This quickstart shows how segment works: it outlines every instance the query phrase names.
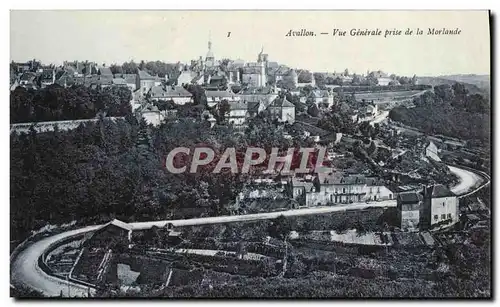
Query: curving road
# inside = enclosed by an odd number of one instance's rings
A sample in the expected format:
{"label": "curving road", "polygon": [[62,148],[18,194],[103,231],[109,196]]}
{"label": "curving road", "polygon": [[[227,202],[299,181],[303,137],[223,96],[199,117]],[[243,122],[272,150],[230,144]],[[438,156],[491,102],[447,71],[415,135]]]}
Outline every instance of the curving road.
{"label": "curving road", "polygon": [[80,229],[69,231],[45,238],[32,244],[20,253],[11,264],[11,280],[38,291],[49,297],[59,296],[61,293],[66,297],[83,297],[87,296],[89,290],[87,287],[48,275],[38,266],[38,259],[50,245],[67,237],[94,230],[100,226],[89,226]]}
{"label": "curving road", "polygon": [[477,174],[471,171],[453,166],[448,166],[451,172],[455,174],[459,179],[459,183],[450,189],[452,192],[458,195],[465,194],[470,191],[477,187],[484,182],[483,178]]}
{"label": "curving road", "polygon": [[[65,296],[87,296],[89,290],[87,287],[69,282],[48,275],[39,268],[38,263],[38,259],[49,246],[58,241],[67,237],[97,229],[101,225],[96,225],[66,232],[43,239],[34,243],[19,253],[19,255],[11,262],[11,281],[39,291],[47,296],[58,296],[62,293]],[[183,226],[248,221],[252,221],[276,218],[281,215],[292,216],[326,213],[353,210],[361,210],[373,207],[391,207],[396,205],[395,200],[367,203],[358,203],[343,205],[298,209],[266,213],[244,215],[211,217],[181,220],[170,220],[146,222],[138,222],[128,224],[135,230],[146,229],[153,226],[162,227],[167,223],[171,223],[175,226]],[[455,193],[459,195],[464,194],[478,187],[484,180],[482,177],[470,171],[453,166],[449,166],[451,172],[455,173],[460,179],[459,183],[450,189]]]}
{"label": "curving road", "polygon": [[[79,284],[69,283],[65,280],[56,278],[43,272],[38,265],[38,259],[50,245],[67,237],[86,232],[93,231],[102,225],[96,225],[66,232],[42,239],[29,246],[18,255],[11,265],[11,282],[18,283],[36,290],[47,296],[58,296],[62,293],[64,297],[70,296],[77,296],[82,297],[88,295],[88,288]],[[317,214],[342,211],[366,209],[370,207],[388,207],[395,206],[397,202],[393,201],[385,201],[369,203],[358,203],[345,205],[299,209],[267,213],[231,216],[224,216],[177,220],[129,223],[133,230],[147,229],[153,226],[163,227],[167,223],[171,223],[175,226],[184,226],[223,223],[243,221],[252,221],[270,219],[276,218],[281,215],[290,216]]]}

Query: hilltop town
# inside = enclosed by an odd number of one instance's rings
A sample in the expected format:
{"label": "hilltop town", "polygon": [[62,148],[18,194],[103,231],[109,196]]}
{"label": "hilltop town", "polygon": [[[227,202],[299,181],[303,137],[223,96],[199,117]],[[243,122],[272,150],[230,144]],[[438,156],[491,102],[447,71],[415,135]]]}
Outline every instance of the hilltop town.
{"label": "hilltop town", "polygon": [[[104,64],[90,61],[67,61],[58,66],[34,60],[10,64],[11,199],[12,283],[18,296],[181,297],[355,297],[426,296],[431,297],[490,296],[489,273],[490,196],[489,97],[469,91],[464,81],[432,85],[416,76],[400,76],[383,71],[349,72],[316,72],[282,65],[263,49],[256,50],[255,62],[217,58],[210,40],[205,55],[188,63],[151,61]],[[279,148],[283,153],[289,148],[314,148],[325,153],[321,172],[299,173],[282,171],[284,163],[272,170],[256,168],[249,174],[199,172],[192,174],[172,174],[165,169],[165,157],[176,147],[195,148],[203,144],[221,155],[227,148]],[[20,264],[30,262],[37,270]]]}

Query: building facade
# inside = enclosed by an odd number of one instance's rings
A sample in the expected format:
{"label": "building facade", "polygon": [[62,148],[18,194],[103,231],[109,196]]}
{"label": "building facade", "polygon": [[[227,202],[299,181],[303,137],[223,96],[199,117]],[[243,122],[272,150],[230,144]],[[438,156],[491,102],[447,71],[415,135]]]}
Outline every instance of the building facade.
{"label": "building facade", "polygon": [[426,229],[438,228],[441,224],[443,226],[455,224],[459,219],[459,204],[458,197],[445,186],[443,185],[433,185],[435,186],[424,187],[423,194],[423,204],[421,222],[423,228]]}
{"label": "building facade", "polygon": [[302,206],[311,207],[316,206],[336,204],[343,204],[389,200],[395,200],[394,192],[389,189],[381,182],[375,178],[370,178],[358,175],[346,175],[339,173],[326,174],[319,172],[312,182],[312,186],[304,181],[294,180],[289,181],[287,190],[290,197],[297,201]]}
{"label": "building facade", "polygon": [[423,199],[422,194],[414,191],[401,193],[397,196],[398,219],[400,222],[400,228],[404,231],[416,231],[419,229],[420,219],[420,213],[423,203]]}
{"label": "building facade", "polygon": [[273,118],[277,118],[279,122],[284,122],[293,123],[295,120],[295,106],[285,98],[278,98],[274,100],[274,101],[268,108],[269,112]]}

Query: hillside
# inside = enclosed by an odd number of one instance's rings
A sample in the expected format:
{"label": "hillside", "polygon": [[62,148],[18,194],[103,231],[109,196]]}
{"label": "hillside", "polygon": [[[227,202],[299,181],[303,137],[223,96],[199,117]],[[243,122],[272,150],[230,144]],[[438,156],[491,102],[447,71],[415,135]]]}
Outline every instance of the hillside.
{"label": "hillside", "polygon": [[458,75],[454,75],[440,76],[440,78],[454,81],[458,82],[467,83],[471,84],[483,89],[488,89],[489,91],[490,85],[490,76],[488,75],[463,74],[462,74]]}
{"label": "hillside", "polygon": [[417,77],[418,84],[422,84],[434,86],[445,84],[452,85],[457,82],[463,83],[465,87],[469,92],[471,94],[480,94],[489,97],[490,86],[489,81],[489,76],[485,75],[452,75],[450,76],[428,77]]}

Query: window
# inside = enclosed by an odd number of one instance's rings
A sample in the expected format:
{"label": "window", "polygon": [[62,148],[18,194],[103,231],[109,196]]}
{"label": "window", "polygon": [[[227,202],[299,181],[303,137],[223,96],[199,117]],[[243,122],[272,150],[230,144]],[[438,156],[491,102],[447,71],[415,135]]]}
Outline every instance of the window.
{"label": "window", "polygon": [[346,189],[344,187],[343,189],[343,193],[345,194],[346,193]]}
{"label": "window", "polygon": [[434,220],[438,220],[438,215],[434,215]]}
{"label": "window", "polygon": [[444,215],[443,213],[441,216],[441,219],[445,219],[446,217],[445,213]]}
{"label": "window", "polygon": [[450,213],[448,213],[447,218],[450,219],[452,218]]}

